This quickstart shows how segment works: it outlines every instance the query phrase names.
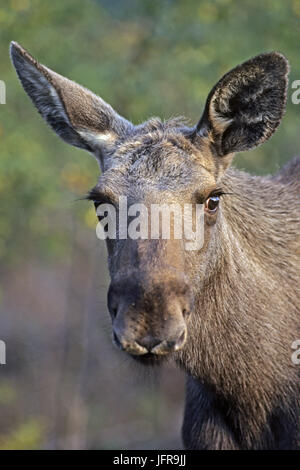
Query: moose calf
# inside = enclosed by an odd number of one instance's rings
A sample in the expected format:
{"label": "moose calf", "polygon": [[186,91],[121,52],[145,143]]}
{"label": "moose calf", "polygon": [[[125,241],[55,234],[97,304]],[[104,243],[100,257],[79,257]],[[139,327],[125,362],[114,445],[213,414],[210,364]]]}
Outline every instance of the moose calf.
{"label": "moose calf", "polygon": [[143,203],[147,208],[152,204],[202,204],[204,208],[204,238],[202,248],[193,251],[184,249],[183,239],[135,239],[125,238],[107,239],[108,259],[111,281],[108,294],[108,307],[111,314],[115,344],[143,364],[158,364],[166,358],[174,359],[186,372],[186,403],[183,427],[183,442],[187,449],[300,449],[300,368],[291,362],[292,343],[300,337],[299,294],[299,252],[300,212],[299,195],[300,159],[293,160],[274,176],[255,176],[230,168],[234,153],[254,148],[268,139],[278,127],[285,109],[287,88],[288,64],[284,56],[276,52],[262,54],[238,66],[224,75],[209,93],[201,119],[195,127],[188,127],[180,118],[162,122],[156,118],[136,126],[120,116],[98,96],[40,64],[19,45],[11,43],[11,58],[24,88],[42,116],[62,139],[75,146],[91,152],[99,161],[101,176],[89,196],[97,206],[104,201],[113,204],[118,212],[118,196],[126,196],[130,204]]}

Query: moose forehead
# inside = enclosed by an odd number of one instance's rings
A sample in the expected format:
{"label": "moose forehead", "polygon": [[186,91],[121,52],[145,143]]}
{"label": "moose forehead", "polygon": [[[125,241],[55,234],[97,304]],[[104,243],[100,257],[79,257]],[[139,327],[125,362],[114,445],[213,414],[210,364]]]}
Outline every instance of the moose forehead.
{"label": "moose forehead", "polygon": [[190,140],[184,135],[184,131],[176,128],[172,129],[162,127],[162,129],[145,132],[147,128],[116,145],[109,158],[110,162],[109,169],[102,174],[95,189],[102,192],[123,194],[141,188],[151,190],[183,192],[196,186],[201,190],[213,189],[215,182],[214,176],[215,168],[215,163],[208,145],[204,140],[201,146],[196,148]]}

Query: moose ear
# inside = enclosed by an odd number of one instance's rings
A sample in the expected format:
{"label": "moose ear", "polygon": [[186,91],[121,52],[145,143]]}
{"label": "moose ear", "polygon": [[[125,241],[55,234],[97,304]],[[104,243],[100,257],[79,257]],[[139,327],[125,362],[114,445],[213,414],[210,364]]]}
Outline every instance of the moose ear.
{"label": "moose ear", "polygon": [[24,49],[13,41],[10,48],[11,58],[20,80],[25,90],[42,116],[59,136],[68,143],[91,152],[101,159],[106,148],[118,138],[130,133],[134,126],[115,112],[112,107],[90,91],[74,82],[58,74],[39,63]]}
{"label": "moose ear", "polygon": [[201,135],[209,133],[217,152],[221,156],[240,151],[252,149],[267,140],[274,132],[278,126],[285,110],[288,80],[289,65],[285,57],[276,51],[260,55],[236,67],[223,76],[210,93],[207,100],[203,115],[196,128],[196,133]]}

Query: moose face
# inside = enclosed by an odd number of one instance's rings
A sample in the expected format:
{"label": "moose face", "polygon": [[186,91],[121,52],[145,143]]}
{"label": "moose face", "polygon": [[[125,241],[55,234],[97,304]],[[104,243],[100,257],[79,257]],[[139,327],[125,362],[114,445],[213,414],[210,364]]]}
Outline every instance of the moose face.
{"label": "moose face", "polygon": [[[145,363],[159,360],[183,348],[187,340],[190,318],[195,315],[194,302],[199,283],[206,275],[206,268],[210,254],[216,251],[217,234],[221,227],[223,199],[222,176],[230,164],[235,152],[253,148],[268,139],[279,125],[285,107],[288,67],[286,59],[278,53],[262,54],[233,69],[218,82],[209,94],[201,120],[195,127],[189,128],[178,118],[163,123],[158,119],[152,119],[141,125],[136,126],[118,115],[107,103],[81,86],[59,75],[37,62],[19,45],[12,43],[11,57],[22,84],[40,113],[58,135],[71,144],[89,151],[98,159],[102,173],[97,184],[90,192],[89,199],[93,200],[100,220],[106,219],[108,233],[110,221],[103,206],[112,208],[115,219],[112,224],[116,228],[114,237],[106,236],[111,283],[108,294],[108,306],[112,318],[114,343],[120,348]],[[190,244],[195,238],[187,240],[186,232],[174,232],[187,207],[200,206],[200,219],[202,223],[201,242],[190,250]],[[152,210],[158,206],[169,210],[168,236],[161,236],[160,232],[153,234]],[[183,220],[188,220],[191,228],[198,225],[197,213],[192,210]],[[131,220],[138,212],[140,221],[133,221],[135,229],[132,236],[128,236]],[[118,223],[122,219],[126,227],[126,237]],[[124,199],[127,207],[125,216],[123,209]]]}
{"label": "moose face", "polygon": [[[205,236],[201,243],[201,247],[209,242],[209,235],[218,217],[218,203],[221,193],[216,184],[215,169],[211,153],[203,140],[202,147],[197,148],[185,134],[189,132],[179,121],[173,121],[163,124],[159,121],[152,120],[142,127],[128,139],[117,147],[113,156],[113,165],[103,173],[96,186],[90,193],[89,198],[93,200],[98,211],[103,203],[112,205],[116,212],[116,220],[120,220],[120,198],[126,198],[129,214],[125,214],[129,235],[123,240],[119,234],[114,238],[107,238],[108,254],[111,282],[108,294],[108,306],[112,317],[114,342],[122,349],[144,361],[151,355],[161,357],[178,350],[184,345],[187,335],[187,321],[193,309],[193,262],[196,251],[200,257],[205,256],[205,249],[185,240],[183,229],[187,218],[183,217],[183,226],[179,232],[179,236],[175,239],[175,226],[185,213],[185,207],[200,206],[203,223],[200,228]],[[163,226],[168,232],[165,238],[153,236],[153,215],[156,208],[162,208]],[[130,237],[130,223],[136,209],[139,213],[146,212],[144,219],[146,227]]]}

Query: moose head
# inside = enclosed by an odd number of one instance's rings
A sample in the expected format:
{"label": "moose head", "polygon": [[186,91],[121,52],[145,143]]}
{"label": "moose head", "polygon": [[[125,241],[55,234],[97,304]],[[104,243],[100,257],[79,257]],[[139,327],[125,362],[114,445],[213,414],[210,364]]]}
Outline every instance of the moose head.
{"label": "moose head", "polygon": [[[111,106],[87,89],[51,70],[38,62],[21,46],[13,42],[11,46],[11,58],[23,87],[44,119],[64,141],[89,152],[98,160],[102,175],[88,196],[97,207],[103,203],[112,205],[120,217],[120,197],[126,197],[129,205],[142,204],[149,209],[154,205],[183,207],[188,204],[199,204],[203,209],[203,242],[197,250],[186,250],[183,238],[119,237],[107,239],[108,259],[111,281],[108,293],[108,307],[112,318],[114,342],[123,350],[144,363],[158,361],[163,357],[170,356],[185,347],[194,315],[201,316],[201,305],[196,303],[199,290],[204,289],[217,265],[222,247],[218,241],[226,213],[226,194],[222,180],[236,152],[252,149],[267,140],[279,125],[285,108],[288,67],[286,59],[277,52],[266,53],[253,58],[236,67],[223,76],[210,92],[201,118],[195,126],[188,127],[183,120],[175,119],[163,122],[156,117],[136,126],[115,112]],[[171,224],[177,223],[174,214]]]}

